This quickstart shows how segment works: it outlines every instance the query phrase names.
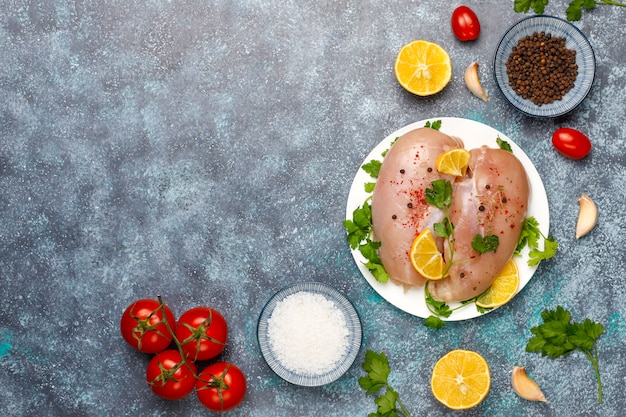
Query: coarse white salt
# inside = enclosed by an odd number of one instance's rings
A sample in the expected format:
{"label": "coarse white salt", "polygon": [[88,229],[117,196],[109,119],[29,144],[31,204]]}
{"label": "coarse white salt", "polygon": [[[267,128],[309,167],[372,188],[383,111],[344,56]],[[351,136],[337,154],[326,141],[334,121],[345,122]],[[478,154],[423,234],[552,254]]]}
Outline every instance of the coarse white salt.
{"label": "coarse white salt", "polygon": [[277,303],[268,321],[268,334],[270,347],[275,354],[279,362],[286,368],[295,373],[309,375],[322,375],[334,369],[347,350],[349,342],[348,338],[349,332],[344,314],[333,302],[320,294],[301,291],[290,295]]}

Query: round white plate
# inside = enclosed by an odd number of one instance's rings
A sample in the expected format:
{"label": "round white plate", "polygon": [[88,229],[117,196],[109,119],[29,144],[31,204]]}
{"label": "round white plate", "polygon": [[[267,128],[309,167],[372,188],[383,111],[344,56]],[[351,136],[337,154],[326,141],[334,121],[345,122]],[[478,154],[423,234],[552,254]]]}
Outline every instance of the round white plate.
{"label": "round white plate", "polygon": [[[532,216],[538,221],[540,230],[544,235],[548,237],[549,223],[549,211],[547,195],[542,181],[534,165],[522,149],[504,134],[482,123],[462,118],[442,117],[422,120],[404,127],[389,135],[375,147],[365,159],[362,165],[372,160],[383,160],[383,152],[387,150],[396,138],[414,129],[425,126],[426,122],[442,121],[440,131],[449,135],[461,138],[468,150],[485,145],[497,148],[497,137],[510,144],[514,154],[524,166],[530,182],[530,191],[528,217]],[[425,304],[424,287],[413,287],[406,291],[402,286],[391,282],[384,283],[378,282],[364,265],[366,260],[358,250],[351,250],[354,259],[361,273],[374,290],[390,303],[403,311],[419,317],[426,318],[432,315]],[[363,170],[359,168],[351,187],[348,198],[346,210],[346,219],[352,219],[353,211],[362,205],[371,194],[367,193],[364,188],[365,183],[376,181]],[[522,250],[522,256],[514,258],[519,269],[520,277],[519,293],[530,280],[537,268],[528,266],[528,248]],[[482,315],[477,309],[473,302],[454,311],[450,317],[443,320],[454,321],[470,319]],[[450,303],[452,309],[460,304]]]}

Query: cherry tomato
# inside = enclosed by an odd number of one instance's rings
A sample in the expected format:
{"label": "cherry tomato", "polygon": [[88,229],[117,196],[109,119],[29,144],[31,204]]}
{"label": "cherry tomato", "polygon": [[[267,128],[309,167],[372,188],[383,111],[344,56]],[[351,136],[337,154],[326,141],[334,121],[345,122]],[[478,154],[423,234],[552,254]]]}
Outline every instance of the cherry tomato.
{"label": "cherry tomato", "polygon": [[459,40],[464,41],[474,40],[478,38],[480,33],[480,23],[477,16],[472,9],[466,6],[458,6],[453,12],[451,22],[453,32]]}
{"label": "cherry tomato", "polygon": [[165,316],[168,322],[171,326],[175,326],[175,317],[171,310],[165,305],[161,310],[159,301],[151,299],[141,299],[131,304],[124,312],[121,318],[120,325],[121,334],[128,344],[139,351],[146,353],[157,353],[167,348],[170,344],[173,338],[163,320],[163,309],[165,312]]}
{"label": "cherry tomato", "polygon": [[571,128],[559,128],[554,133],[552,137],[552,143],[556,150],[565,156],[574,159],[581,159],[590,153],[592,146],[588,137],[579,131]]}
{"label": "cherry tomato", "polygon": [[152,390],[155,394],[165,399],[172,400],[180,399],[186,396],[192,392],[196,384],[197,367],[191,362],[184,363],[180,354],[177,350],[169,349],[159,353],[152,358],[148,365],[146,373],[146,379]]}
{"label": "cherry tomato", "polygon": [[228,327],[225,318],[216,310],[206,307],[197,307],[189,310],[181,315],[177,324],[175,332],[177,339],[180,341],[184,351],[188,358],[193,361],[200,360],[205,360],[213,358],[219,354],[224,350],[228,333]]}
{"label": "cherry tomato", "polygon": [[230,363],[224,362],[219,362],[206,367],[199,376],[196,385],[196,392],[200,401],[204,406],[213,411],[225,411],[230,410],[238,406],[243,400],[245,396],[247,386],[245,377],[241,370],[236,366]]}

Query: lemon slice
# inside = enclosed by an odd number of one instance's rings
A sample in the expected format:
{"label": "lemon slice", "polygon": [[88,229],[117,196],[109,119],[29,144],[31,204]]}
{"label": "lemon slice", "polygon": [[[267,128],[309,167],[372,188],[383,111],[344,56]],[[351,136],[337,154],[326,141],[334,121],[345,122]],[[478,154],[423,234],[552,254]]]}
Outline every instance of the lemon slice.
{"label": "lemon slice", "polygon": [[466,350],[452,350],[437,361],[433,369],[431,379],[431,390],[436,399],[449,408],[458,410],[471,408],[481,403],[487,395],[491,387],[490,371],[486,360],[478,353]]}
{"label": "lemon slice", "polygon": [[468,167],[470,156],[470,152],[463,148],[454,148],[439,155],[436,162],[436,168],[439,172],[457,176],[464,176]]}
{"label": "lemon slice", "polygon": [[425,278],[431,280],[439,280],[443,278],[445,263],[442,255],[438,249],[433,235],[430,228],[426,228],[415,238],[411,246],[409,256],[412,264],[416,271]]}
{"label": "lemon slice", "polygon": [[434,43],[423,40],[417,40],[403,46],[397,56],[394,69],[397,80],[405,89],[419,96],[428,96],[439,92],[444,89],[451,79],[452,69],[450,58],[447,52],[440,46]]}
{"label": "lemon slice", "polygon": [[502,270],[495,279],[491,286],[482,294],[476,299],[476,305],[485,308],[493,308],[501,306],[511,300],[516,293],[519,285],[519,274],[517,266],[514,260],[510,259]]}

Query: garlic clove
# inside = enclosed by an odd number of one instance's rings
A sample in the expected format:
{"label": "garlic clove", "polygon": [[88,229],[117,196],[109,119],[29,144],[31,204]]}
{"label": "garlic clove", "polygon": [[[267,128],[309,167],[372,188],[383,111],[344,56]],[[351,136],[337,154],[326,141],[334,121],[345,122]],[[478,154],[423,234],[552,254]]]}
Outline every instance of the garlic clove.
{"label": "garlic clove", "polygon": [[524,367],[515,366],[512,373],[511,382],[514,390],[521,398],[532,401],[536,401],[547,402],[547,400],[536,382],[527,375]]}
{"label": "garlic clove", "polygon": [[478,62],[473,62],[466,68],[464,76],[464,80],[467,87],[474,95],[480,98],[485,101],[489,101],[489,97],[482,86],[479,80],[478,75]]}
{"label": "garlic clove", "polygon": [[593,201],[588,195],[583,195],[578,199],[579,207],[580,205],[579,212],[576,228],[576,237],[577,239],[589,233],[595,226],[597,222],[598,214],[597,206]]}

